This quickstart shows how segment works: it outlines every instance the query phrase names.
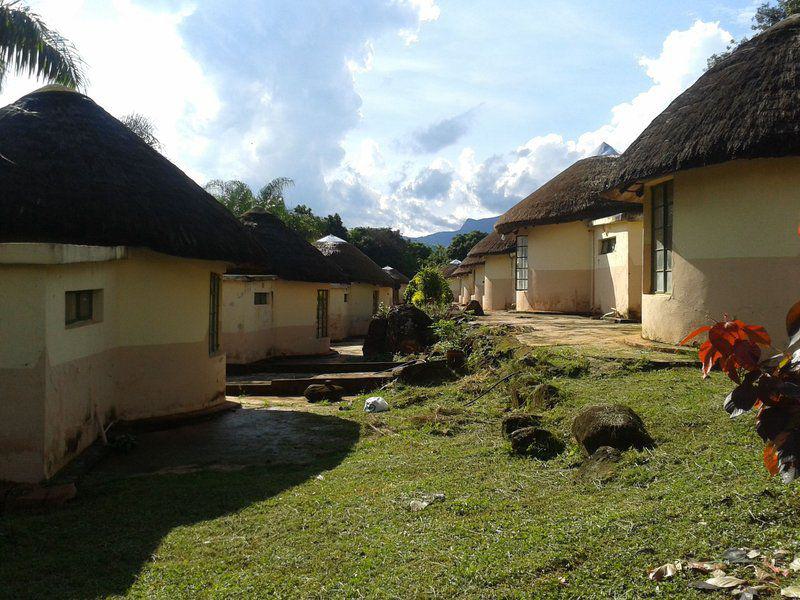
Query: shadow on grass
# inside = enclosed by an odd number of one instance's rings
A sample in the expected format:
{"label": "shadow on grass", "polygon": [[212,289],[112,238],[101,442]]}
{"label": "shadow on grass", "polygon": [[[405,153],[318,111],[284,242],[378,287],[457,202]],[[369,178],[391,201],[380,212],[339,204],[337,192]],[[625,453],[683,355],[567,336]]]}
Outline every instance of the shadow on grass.
{"label": "shadow on grass", "polygon": [[[223,517],[275,496],[339,464],[359,438],[359,424],[332,416],[286,411],[242,410],[205,423],[141,435],[136,451],[107,460],[79,483],[79,498],[61,510],[44,514],[19,514],[0,517],[0,598],[88,598],[127,593],[144,565],[151,560],[162,539],[174,528]],[[192,456],[190,469],[184,461]],[[156,470],[173,474],[151,474]],[[141,476],[121,477],[139,472]]]}

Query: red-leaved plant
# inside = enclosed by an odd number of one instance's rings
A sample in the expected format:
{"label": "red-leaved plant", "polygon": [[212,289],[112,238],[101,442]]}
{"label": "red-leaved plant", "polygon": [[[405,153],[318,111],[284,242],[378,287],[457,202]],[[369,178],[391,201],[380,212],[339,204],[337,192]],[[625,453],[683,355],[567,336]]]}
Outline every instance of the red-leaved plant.
{"label": "red-leaved plant", "polygon": [[704,326],[692,332],[680,344],[684,344],[707,331],[708,339],[700,346],[699,353],[704,378],[716,366],[737,385],[724,401],[724,408],[733,419],[751,410],[756,410],[756,431],[765,443],[763,458],[765,466],[772,475],[779,475],[786,484],[799,477],[800,459],[800,352],[797,348],[800,337],[800,301],[790,309],[785,320],[790,342],[786,350],[762,360],[762,351],[772,347],[770,337],[763,327],[725,318],[711,326]]}

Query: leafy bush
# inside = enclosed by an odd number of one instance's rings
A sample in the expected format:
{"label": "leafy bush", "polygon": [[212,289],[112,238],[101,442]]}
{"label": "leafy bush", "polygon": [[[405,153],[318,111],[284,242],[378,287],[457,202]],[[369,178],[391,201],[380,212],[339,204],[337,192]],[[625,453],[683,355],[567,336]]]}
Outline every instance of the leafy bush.
{"label": "leafy bush", "polygon": [[452,302],[453,298],[452,292],[447,282],[440,272],[434,268],[427,267],[420,270],[411,280],[405,292],[405,300],[420,308],[427,304],[448,304]]}
{"label": "leafy bush", "polygon": [[786,484],[797,478],[800,464],[800,349],[800,301],[789,310],[786,321],[789,344],[786,350],[762,360],[762,351],[771,347],[771,338],[763,327],[724,317],[723,321],[699,328],[687,336],[680,344],[684,344],[706,332],[708,339],[700,346],[699,353],[704,378],[717,366],[737,385],[724,402],[724,408],[733,419],[751,410],[756,410],[756,431],[765,443],[763,459],[766,468],[773,475],[779,475]]}
{"label": "leafy bush", "polygon": [[441,319],[433,323],[432,328],[438,340],[433,349],[438,352],[446,352],[449,350],[465,350],[467,345],[467,340],[469,328],[465,322],[460,322],[450,319]]}

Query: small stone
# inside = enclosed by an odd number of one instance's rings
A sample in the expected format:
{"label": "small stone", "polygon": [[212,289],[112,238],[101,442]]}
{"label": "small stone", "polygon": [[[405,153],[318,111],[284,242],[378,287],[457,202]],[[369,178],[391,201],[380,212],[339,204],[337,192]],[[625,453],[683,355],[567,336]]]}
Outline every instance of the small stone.
{"label": "small stone", "polygon": [[537,458],[541,460],[549,460],[562,452],[564,448],[564,444],[551,433],[547,430],[535,426],[519,429],[513,432],[510,437],[511,441],[512,451],[517,454]]}
{"label": "small stone", "polygon": [[540,416],[529,414],[518,414],[511,414],[504,417],[502,423],[502,432],[505,438],[509,438],[517,430],[529,427],[534,427],[540,425]]}
{"label": "small stone", "polygon": [[314,403],[323,401],[336,402],[340,402],[346,391],[341,387],[327,382],[323,384],[313,384],[308,386],[303,394],[309,402]]}

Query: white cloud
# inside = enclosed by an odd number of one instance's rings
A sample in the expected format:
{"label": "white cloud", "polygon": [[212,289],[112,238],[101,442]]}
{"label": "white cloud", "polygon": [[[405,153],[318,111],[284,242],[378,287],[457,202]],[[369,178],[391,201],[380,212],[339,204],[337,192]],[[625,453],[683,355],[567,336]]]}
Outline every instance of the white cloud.
{"label": "white cloud", "polygon": [[[417,235],[441,228],[442,223],[459,226],[467,217],[482,217],[501,213],[580,158],[588,156],[603,142],[609,143],[619,151],[624,151],[650,122],[678,95],[694,82],[703,71],[709,56],[724,49],[732,36],[717,23],[696,21],[689,29],[671,32],[667,37],[657,58],[641,57],[639,63],[651,80],[651,86],[632,100],[613,107],[609,122],[574,139],[566,139],[556,132],[535,136],[511,152],[492,156],[480,163],[476,161],[474,149],[463,148],[447,192],[438,189],[433,199],[428,188],[419,185],[436,167],[436,160],[414,173],[406,173],[404,178],[383,194],[378,194],[379,182],[358,181],[359,188],[370,187],[374,195],[380,196],[380,210],[372,216],[376,224],[399,226],[407,235]],[[437,183],[440,187],[443,181],[441,177]]]}
{"label": "white cloud", "polygon": [[[213,84],[187,50],[179,30],[181,25],[194,9],[188,4],[171,11],[146,8],[128,0],[115,0],[103,3],[86,0],[40,0],[31,2],[31,7],[45,18],[46,22],[76,44],[87,66],[89,84],[87,92],[102,106],[118,117],[133,111],[147,115],[152,119],[168,156],[189,170],[190,174],[199,175],[198,170],[192,168],[199,156],[211,147],[211,141],[204,135],[205,127],[219,115],[220,103]],[[26,78],[12,77],[0,98],[2,106],[39,87],[43,84]]]}

